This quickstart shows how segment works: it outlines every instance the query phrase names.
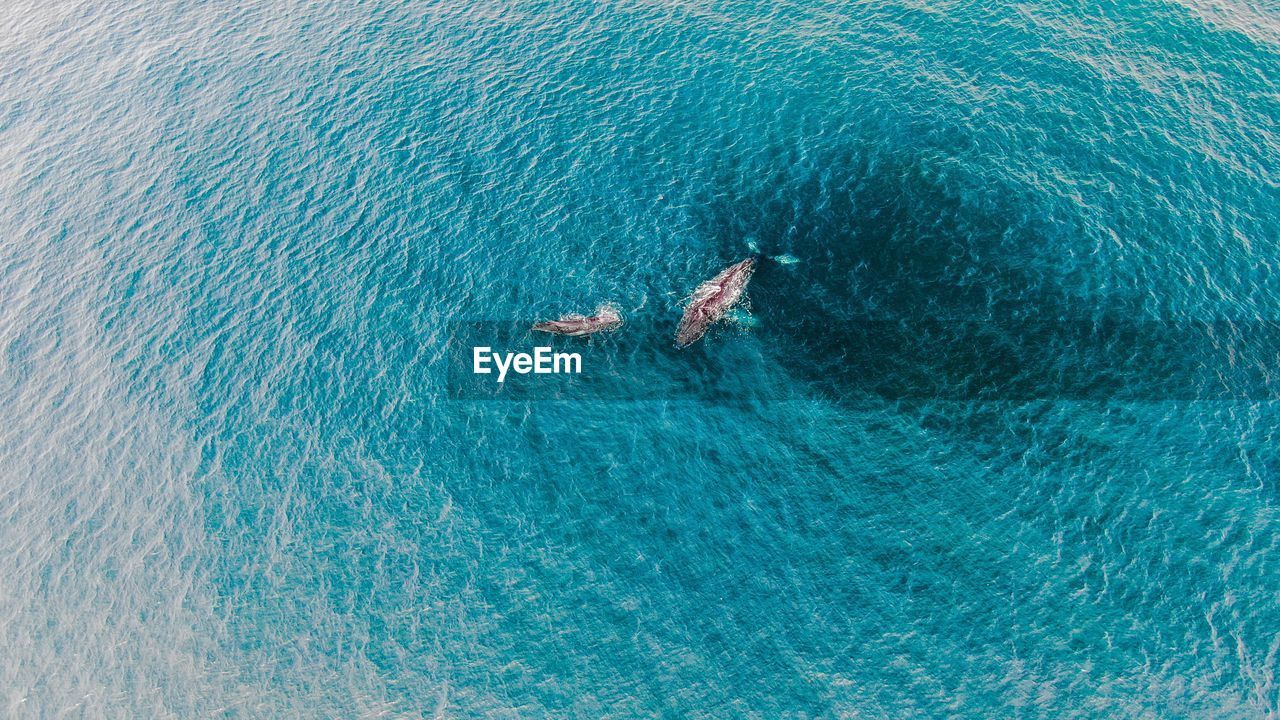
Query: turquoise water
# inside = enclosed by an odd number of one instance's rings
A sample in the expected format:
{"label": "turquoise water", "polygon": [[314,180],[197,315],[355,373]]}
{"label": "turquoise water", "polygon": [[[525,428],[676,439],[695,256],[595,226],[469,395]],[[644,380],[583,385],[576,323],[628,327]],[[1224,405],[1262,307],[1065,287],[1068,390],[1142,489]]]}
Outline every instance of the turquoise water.
{"label": "turquoise water", "polygon": [[[1249,2],[802,3],[87,3],[19,3],[0,24],[0,433],[0,705],[13,717],[864,718],[1266,718],[1280,712],[1280,454],[1277,396],[1253,391],[1227,400],[1171,393],[1156,370],[1111,380],[1119,393],[971,393],[967,366],[888,343],[883,359],[859,342],[860,319],[1134,319],[1159,323],[1252,323],[1280,317],[1280,8]],[[580,347],[587,367],[614,367],[612,394],[484,400],[453,392],[457,336],[587,309],[613,300],[631,321],[619,336]],[[755,325],[721,329],[683,353],[670,347],[683,295],[752,247],[799,262],[762,265],[749,291]],[[878,392],[846,358],[860,351],[862,366],[899,367],[959,392]],[[1220,380],[1275,356],[1259,350],[1208,368]]]}

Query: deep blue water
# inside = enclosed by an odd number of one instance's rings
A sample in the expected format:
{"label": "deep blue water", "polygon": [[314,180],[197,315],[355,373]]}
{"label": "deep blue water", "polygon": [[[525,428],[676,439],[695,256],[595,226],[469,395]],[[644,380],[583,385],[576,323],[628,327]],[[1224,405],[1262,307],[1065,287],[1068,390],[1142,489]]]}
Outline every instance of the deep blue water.
{"label": "deep blue water", "polygon": [[[1243,326],[1280,317],[1280,7],[1263,2],[794,3],[20,2],[0,22],[0,506],[0,708],[15,717],[860,718],[1269,718],[1280,712],[1280,405],[1265,391],[1223,400],[1170,392],[1160,364],[1141,360],[1088,393],[982,393],[968,365],[939,350],[861,343],[864,318],[1087,322],[1102,316],[1185,329],[1200,319]],[[587,365],[615,367],[612,394],[481,401],[451,393],[456,335],[590,308],[614,300],[631,321],[617,337],[579,345]],[[754,328],[719,329],[687,352],[670,347],[683,296],[700,281],[747,255],[751,244],[800,262],[762,265],[750,289]],[[871,365],[959,392],[888,393],[859,385]],[[1266,348],[1206,366],[1203,382],[1280,365]],[[1029,383],[1058,378],[1059,365],[1032,365]]]}

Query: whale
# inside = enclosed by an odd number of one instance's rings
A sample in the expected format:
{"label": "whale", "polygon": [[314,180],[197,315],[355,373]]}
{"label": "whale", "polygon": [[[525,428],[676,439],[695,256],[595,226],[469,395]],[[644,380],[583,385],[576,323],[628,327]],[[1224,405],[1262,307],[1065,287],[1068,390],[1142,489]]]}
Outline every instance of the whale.
{"label": "whale", "polygon": [[711,279],[700,284],[691,295],[678,328],[676,336],[676,345],[681,348],[689,346],[704,336],[710,326],[722,318],[741,301],[747,285],[755,269],[756,257],[750,257],[725,269]]}
{"label": "whale", "polygon": [[617,308],[610,304],[603,304],[596,309],[593,315],[587,316],[574,313],[565,315],[555,320],[539,322],[533,325],[532,330],[565,336],[578,337],[588,336],[596,333],[616,330],[623,325],[623,319]]}

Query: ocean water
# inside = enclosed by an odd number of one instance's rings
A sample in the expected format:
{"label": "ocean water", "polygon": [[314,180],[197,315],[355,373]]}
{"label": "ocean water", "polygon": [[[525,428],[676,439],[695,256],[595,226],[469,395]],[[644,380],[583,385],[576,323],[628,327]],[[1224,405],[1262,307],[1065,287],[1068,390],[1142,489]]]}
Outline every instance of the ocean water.
{"label": "ocean water", "polygon": [[[1271,0],[945,2],[292,2],[16,0],[0,20],[0,714],[14,717],[479,718],[1273,718],[1280,712],[1280,408],[1269,381],[1276,346],[1252,346],[1206,364],[1176,392],[1161,367],[1180,345],[1120,367],[1084,393],[1051,388],[1076,345],[1035,333],[1039,360],[1013,364],[1021,392],[1007,394],[945,346],[865,342],[868,327],[899,327],[907,319],[1016,329],[1029,321],[1089,328],[1100,317],[1198,335],[1201,325],[1242,336],[1280,317],[1280,10]],[[613,367],[606,388],[567,398],[548,391],[491,399],[460,391],[449,368],[464,336],[589,308],[614,300],[630,321],[616,337],[580,344],[587,367]],[[753,325],[720,328],[686,352],[670,347],[683,296],[753,246],[797,263],[763,263],[749,290]],[[1260,369],[1262,381],[1218,397],[1208,388]],[[891,387],[862,381],[871,370],[908,379]]]}

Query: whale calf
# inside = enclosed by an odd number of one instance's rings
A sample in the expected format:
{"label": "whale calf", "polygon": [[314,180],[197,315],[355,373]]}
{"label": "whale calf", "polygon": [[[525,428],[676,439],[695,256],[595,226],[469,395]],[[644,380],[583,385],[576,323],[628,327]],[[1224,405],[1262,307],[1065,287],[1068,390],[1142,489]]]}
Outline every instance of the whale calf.
{"label": "whale calf", "polygon": [[676,336],[677,347],[687,347],[702,337],[713,323],[719,320],[740,301],[755,268],[756,260],[751,257],[727,268],[711,279],[699,285],[693,293],[682,317]]}
{"label": "whale calf", "polygon": [[540,322],[533,325],[533,330],[560,335],[576,337],[587,336],[599,332],[615,330],[623,325],[622,317],[616,307],[605,303],[597,308],[594,315],[588,316],[577,314],[568,314],[556,320]]}

